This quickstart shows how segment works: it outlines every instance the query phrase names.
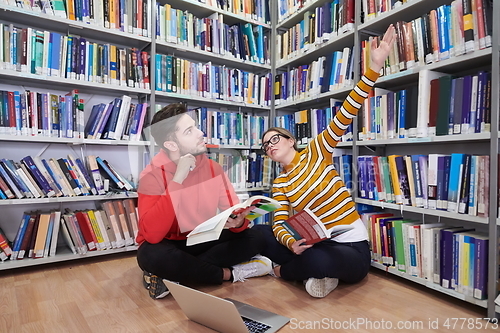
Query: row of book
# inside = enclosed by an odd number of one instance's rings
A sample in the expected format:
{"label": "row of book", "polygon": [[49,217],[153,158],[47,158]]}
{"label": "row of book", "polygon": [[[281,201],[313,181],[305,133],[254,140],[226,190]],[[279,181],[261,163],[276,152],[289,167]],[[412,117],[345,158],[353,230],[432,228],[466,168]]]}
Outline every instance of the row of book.
{"label": "row of book", "polygon": [[69,197],[83,195],[103,195],[112,190],[130,191],[134,189],[134,184],[118,172],[116,168],[106,161],[97,156],[92,155],[86,156],[85,163],[79,158],[75,158],[70,154],[65,158],[58,158],[43,159],[38,156],[32,157],[28,155],[19,162],[6,159],[0,159],[0,199],[12,199],[54,197]]}
{"label": "row of book", "polygon": [[[399,21],[395,25],[397,34],[397,38],[392,51],[389,55],[386,65],[382,70],[382,74],[389,75],[419,66],[440,61],[489,47],[491,47],[492,21],[492,5],[489,0],[472,1],[477,7],[472,9],[470,0],[455,0],[449,5],[443,5],[412,21],[408,22]],[[372,43],[378,44],[381,37],[374,37],[362,42],[362,70],[370,67],[370,51]]]}
{"label": "row of book", "polygon": [[266,24],[270,24],[270,12],[269,1],[265,0],[231,0],[233,1],[225,0],[198,0],[198,2],[205,4],[212,7],[216,7],[233,14],[240,15],[253,20]]}
{"label": "row of book", "polygon": [[352,193],[353,185],[353,156],[350,154],[341,153],[343,154],[335,154],[333,157],[333,162],[335,169],[339,175],[342,179],[347,189]]}
{"label": "row of book", "polygon": [[84,120],[84,100],[79,98],[78,90],[74,90],[63,96],[53,94],[28,91],[23,92],[15,91],[0,91],[0,134],[19,136],[42,136],[68,138],[110,139],[134,141],[138,141],[141,137],[145,116],[148,111],[147,103],[133,104],[129,96],[125,95],[120,98],[115,98],[112,103],[94,105],[87,121]]}
{"label": "row of book", "polygon": [[460,153],[453,153],[449,155],[441,154],[417,155],[359,156],[357,161],[358,171],[359,197],[373,200],[424,208],[442,210],[454,213],[467,214],[472,216],[489,217],[489,155],[475,155]]}
{"label": "row of book", "polygon": [[120,98],[116,98],[108,104],[102,103],[94,105],[85,126],[85,136],[89,139],[108,139],[134,141],[139,141],[141,138],[142,131],[148,110],[148,103],[139,103],[137,104],[131,103],[131,96],[124,95]]}
{"label": "row of book", "polygon": [[483,299],[487,298],[488,248],[489,240],[487,234],[476,231],[472,229],[459,226],[448,226],[443,223],[423,223],[417,220],[405,219],[389,213],[377,212],[361,213],[362,219],[368,227],[373,261],[393,268],[410,276],[417,277],[439,285],[444,288],[453,290],[464,295],[478,299]]}
{"label": "row of book", "polygon": [[47,93],[40,93],[27,90],[23,92],[17,91],[0,91],[0,134],[10,135],[37,136],[67,137],[74,138],[83,138],[84,100],[79,98],[78,91],[74,90],[65,95],[59,95]]}
{"label": "row of book", "polygon": [[90,41],[85,38],[74,35],[65,35],[55,32],[34,29],[30,27],[24,28],[16,27],[12,24],[0,23],[0,53],[0,69],[10,70],[38,75],[59,77],[68,79],[147,89],[150,87],[149,70],[149,53],[135,48],[124,48],[108,43],[99,43]]}
{"label": "row of book", "polygon": [[361,0],[361,22],[365,23],[375,18],[384,13],[392,10],[399,7],[408,1],[406,0],[399,1],[391,0]]}
{"label": "row of book", "polygon": [[93,209],[74,211],[67,209],[63,211],[39,212],[28,212],[24,213],[14,240],[10,242],[4,233],[0,233],[0,257],[3,261],[8,259],[13,260],[21,260],[27,258],[44,258],[56,255],[58,245],[59,235],[63,236],[64,242],[74,254],[84,254],[90,251],[111,249],[134,245],[138,227],[138,217],[136,204],[134,199],[103,201],[101,209]]}
{"label": "row of book", "polygon": [[155,59],[156,76],[155,87],[157,91],[171,92],[175,93],[234,102],[265,106],[270,105],[271,95],[271,74],[260,75],[238,69],[229,68],[224,65],[215,65],[210,62],[204,63],[187,60],[171,55],[156,54]]}
{"label": "row of book", "polygon": [[253,146],[261,144],[261,138],[265,130],[269,127],[268,116],[255,116],[247,113],[235,112],[225,112],[210,108],[201,107],[189,111],[192,118],[196,120],[200,130],[204,132],[208,144],[223,145],[236,145]]}
{"label": "row of book", "polygon": [[310,64],[302,65],[275,76],[275,104],[277,105],[288,102],[295,101],[299,101],[310,97],[314,97],[322,93],[352,86],[354,78],[354,60],[352,48],[345,47],[342,51],[336,51],[325,56],[321,56]]}
{"label": "row of book", "polygon": [[336,0],[325,3],[311,10],[304,11],[303,20],[281,34],[277,34],[277,50],[278,52],[277,59],[285,60],[294,58],[301,55],[315,45],[318,45],[328,41],[338,35],[354,30],[354,7],[355,1],[351,0],[344,0],[340,1]]}
{"label": "row of book", "polygon": [[255,188],[270,187],[271,183],[272,183],[271,178],[272,162],[268,156],[256,153],[255,151],[243,150],[236,153],[224,152],[209,152],[208,157],[221,165],[233,186],[237,190],[242,190]]}
{"label": "row of book", "polygon": [[170,4],[161,5],[157,3],[157,10],[158,17],[157,21],[156,34],[160,40],[196,49],[245,60],[262,64],[270,64],[269,45],[270,31],[264,32],[263,25],[253,25],[249,23],[242,23],[230,25],[224,23],[223,13],[215,13],[207,17],[201,18],[194,16],[192,12],[172,8]]}
{"label": "row of book", "polygon": [[[322,109],[307,109],[275,117],[275,126],[282,127],[290,131],[296,139],[299,145],[308,143],[326,128],[340,108],[342,104],[340,100],[330,99],[330,107]],[[338,140],[342,142],[353,141],[353,126],[352,122],[346,129],[343,135]]]}
{"label": "row of book", "polygon": [[26,11],[31,11],[37,13],[43,13],[57,17],[81,22],[103,28],[118,30],[132,34],[149,37],[152,37],[150,24],[151,20],[151,7],[152,1],[144,0],[50,0],[25,1],[2,0],[1,2],[6,5],[21,8]]}
{"label": "row of book", "polygon": [[314,2],[314,0],[281,0],[279,1],[278,2],[278,23],[279,23],[284,20],[291,16],[297,12],[303,7],[308,5]]}
{"label": "row of book", "polygon": [[372,140],[402,138],[428,137],[445,135],[481,133],[490,131],[491,124],[491,73],[483,71],[462,77],[456,77],[424,69],[419,72],[419,81],[418,86],[414,86],[395,92],[380,88],[373,89],[365,101],[363,110],[360,114],[360,127],[359,140]]}

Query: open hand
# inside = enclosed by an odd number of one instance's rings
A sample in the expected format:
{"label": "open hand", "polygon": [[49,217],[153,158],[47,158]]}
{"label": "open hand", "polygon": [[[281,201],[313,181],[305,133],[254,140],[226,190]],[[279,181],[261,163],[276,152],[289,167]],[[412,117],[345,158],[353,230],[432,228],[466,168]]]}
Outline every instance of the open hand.
{"label": "open hand", "polygon": [[391,24],[386,31],[383,37],[378,46],[376,46],[376,43],[371,43],[371,48],[370,52],[371,58],[370,66],[372,70],[378,73],[384,65],[385,61],[389,54],[391,50],[396,39],[395,27]]}

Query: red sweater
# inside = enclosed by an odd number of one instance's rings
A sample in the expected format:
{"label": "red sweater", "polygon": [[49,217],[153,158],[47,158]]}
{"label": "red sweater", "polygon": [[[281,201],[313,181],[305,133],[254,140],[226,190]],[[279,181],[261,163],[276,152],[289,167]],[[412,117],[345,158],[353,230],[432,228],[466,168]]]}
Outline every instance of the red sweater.
{"label": "red sweater", "polygon": [[[141,173],[139,182],[138,195],[139,229],[136,241],[141,244],[145,241],[153,244],[158,243],[164,239],[177,240],[185,240],[188,233],[193,230],[196,226],[217,214],[217,208],[222,211],[239,202],[235,192],[221,166],[204,155],[196,156],[196,167],[189,174],[182,184],[172,181],[176,171],[177,165],[169,159],[167,153],[162,150],[152,159],[150,164]],[[244,231],[243,225],[242,228],[230,229],[234,232]]]}

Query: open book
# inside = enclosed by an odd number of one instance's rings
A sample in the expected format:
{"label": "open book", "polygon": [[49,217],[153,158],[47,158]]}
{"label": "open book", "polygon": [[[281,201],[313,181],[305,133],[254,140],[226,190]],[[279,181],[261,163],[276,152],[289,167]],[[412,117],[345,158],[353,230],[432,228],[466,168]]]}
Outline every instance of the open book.
{"label": "open book", "polygon": [[237,204],[211,218],[194,228],[187,236],[187,246],[193,245],[218,239],[223,229],[225,224],[228,219],[236,209],[240,208],[244,209],[251,206],[256,207],[250,211],[246,218],[251,221],[257,218],[275,210],[281,207],[277,200],[261,195],[251,197],[245,201]]}
{"label": "open book", "polygon": [[329,229],[327,229],[318,217],[307,208],[288,218],[286,221],[282,222],[282,226],[297,240],[306,239],[306,244],[309,245],[328,239],[334,238],[341,234],[353,229],[354,227],[350,225],[337,225]]}

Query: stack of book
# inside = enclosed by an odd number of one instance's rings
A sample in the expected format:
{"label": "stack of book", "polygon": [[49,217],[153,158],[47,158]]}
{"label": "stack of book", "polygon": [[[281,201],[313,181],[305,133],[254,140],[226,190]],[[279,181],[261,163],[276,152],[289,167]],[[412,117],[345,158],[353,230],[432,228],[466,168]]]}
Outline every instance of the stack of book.
{"label": "stack of book", "polygon": [[368,229],[371,246],[372,260],[377,263],[387,266],[413,277],[420,278],[429,283],[437,284],[444,288],[453,290],[467,296],[485,300],[487,292],[488,235],[477,231],[459,226],[448,226],[442,223],[422,223],[421,221],[401,218],[388,213],[376,212],[361,213],[361,217]]}
{"label": "stack of book", "polygon": [[[399,21],[395,25],[397,33],[397,38],[385,67],[382,71],[383,75],[393,74],[427,64],[437,62],[486,48],[491,47],[492,23],[492,2],[487,0],[472,1],[473,6],[470,1],[455,0],[449,5],[443,5],[412,21],[408,22]],[[381,37],[374,37],[362,42],[362,71],[369,67],[371,43],[379,43]]]}
{"label": "stack of book", "polygon": [[114,4],[103,0],[76,0],[72,1],[64,0],[47,0],[31,2],[20,2],[13,0],[5,0],[2,2],[7,5],[38,13],[42,13],[60,18],[81,22],[94,26],[121,31],[141,36],[152,37],[150,23],[151,18],[148,12],[151,8],[147,0],[131,0]]}
{"label": "stack of book", "polygon": [[183,59],[173,55],[168,55],[156,54],[155,59],[155,67],[157,71],[155,77],[155,89],[158,91],[188,95],[192,98],[194,96],[213,99],[264,106],[270,105],[272,80],[270,74],[264,75],[260,75],[235,68],[229,68],[224,65],[217,65],[210,62],[204,63]]}
{"label": "stack of book", "polygon": [[[119,86],[125,86],[150,90],[149,71],[149,53],[135,48],[124,48],[108,43],[99,43],[90,41],[85,38],[74,35],[64,35],[54,32],[38,30],[30,27],[16,27],[12,24],[0,23],[0,39],[7,41],[1,46],[5,56],[0,60],[0,69],[45,76],[49,76]],[[12,53],[20,56],[10,56]]]}
{"label": "stack of book", "polygon": [[0,199],[45,198],[65,196],[66,197],[84,195],[103,195],[111,189],[115,189],[123,191],[132,191],[135,187],[109,163],[97,156],[92,155],[86,156],[86,166],[80,158],[75,158],[70,154],[65,158],[58,158],[43,159],[38,156],[34,157],[26,156],[19,163],[6,159],[0,159]]}
{"label": "stack of book", "polygon": [[238,0],[229,1],[209,0],[198,0],[198,2],[214,7],[219,8],[230,13],[243,16],[248,19],[252,19],[262,23],[270,24],[270,16],[269,1],[265,0],[256,0],[252,1]]}
{"label": "stack of book", "polygon": [[[325,130],[336,114],[340,109],[342,103],[337,100],[331,99],[331,107],[323,109],[308,109],[297,111],[293,113],[276,117],[275,122],[276,126],[285,128],[291,132],[296,139],[298,144],[307,144],[320,133]],[[340,139],[342,142],[353,141],[353,126],[351,122]]]}
{"label": "stack of book", "polygon": [[221,145],[233,145],[254,146],[260,144],[262,135],[269,126],[268,116],[259,116],[241,112],[224,112],[217,109],[201,107],[189,111],[192,118],[196,120],[199,125],[199,129],[205,133],[208,144]]}
{"label": "stack of book", "polygon": [[275,101],[276,105],[287,102],[298,101],[313,97],[317,97],[320,93],[324,93],[352,86],[354,75],[354,59],[352,49],[347,47],[340,51],[336,51],[326,56],[321,56],[310,64],[305,64],[291,70],[275,76]]}
{"label": "stack of book", "polygon": [[101,103],[93,106],[92,110],[85,126],[85,134],[87,139],[110,139],[117,140],[138,141],[141,139],[141,135],[148,108],[148,103],[139,103],[137,104],[131,103],[131,97],[124,95],[120,98],[115,98],[114,101],[107,104]]}
{"label": "stack of book", "polygon": [[223,23],[223,14],[219,13],[215,13],[207,17],[200,18],[187,11],[172,8],[170,4],[161,5],[157,3],[157,8],[159,17],[157,22],[159,30],[157,33],[160,40],[196,49],[227,56],[231,55],[237,59],[246,60],[262,64],[270,64],[269,47],[269,43],[270,31],[264,32],[263,25],[253,25],[249,23],[242,23],[231,25]]}
{"label": "stack of book", "polygon": [[47,93],[42,93],[30,91],[0,91],[0,134],[11,135],[36,136],[43,136],[67,138],[83,138],[84,116],[84,100],[79,97],[78,91],[76,89],[63,96]]}
{"label": "stack of book", "polygon": [[462,77],[456,77],[424,69],[419,72],[419,81],[418,86],[412,86],[406,89],[394,91],[378,88],[373,89],[364,103],[363,111],[359,115],[361,128],[359,134],[359,140],[383,140],[399,138],[423,138],[446,135],[469,134],[490,132],[491,122],[491,72],[482,71]]}
{"label": "stack of book", "polygon": [[472,216],[489,217],[488,203],[489,199],[489,155],[478,156],[460,153],[454,153],[450,155],[438,154],[416,155],[362,156],[358,156],[358,172],[359,196],[366,199],[406,205],[423,208],[448,211],[454,213],[467,214]]}
{"label": "stack of book", "polygon": [[305,11],[303,15],[303,20],[281,34],[277,36],[277,45],[278,59],[283,60],[291,59],[302,55],[313,47],[318,46],[333,39],[337,36],[354,29],[354,12],[355,1],[351,0],[343,0],[341,1],[331,1],[313,9]]}
{"label": "stack of book", "polygon": [[102,203],[102,209],[93,209],[74,211],[67,209],[63,212],[59,211],[43,212],[30,212],[24,213],[14,241],[10,242],[0,229],[0,259],[3,261],[8,259],[13,260],[21,260],[27,258],[44,258],[56,255],[59,234],[61,234],[64,241],[74,254],[84,254],[89,251],[114,249],[134,245],[138,227],[138,218],[136,204],[133,199],[107,201]]}

